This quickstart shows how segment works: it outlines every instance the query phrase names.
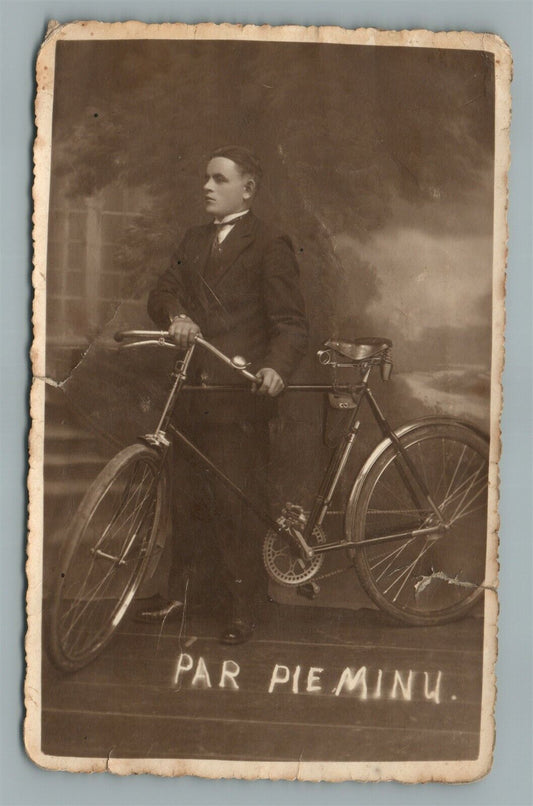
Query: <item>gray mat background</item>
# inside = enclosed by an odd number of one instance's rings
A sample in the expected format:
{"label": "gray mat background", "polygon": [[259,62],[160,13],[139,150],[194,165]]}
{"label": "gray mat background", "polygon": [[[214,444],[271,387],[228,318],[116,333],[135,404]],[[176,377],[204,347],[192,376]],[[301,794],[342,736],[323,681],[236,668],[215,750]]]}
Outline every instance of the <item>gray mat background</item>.
{"label": "gray mat background", "polygon": [[[63,804],[127,805],[170,804],[289,804],[304,801],[310,804],[482,804],[502,806],[530,806],[533,802],[532,765],[532,528],[531,500],[532,480],[532,239],[532,60],[533,6],[531,0],[493,0],[462,2],[379,0],[373,2],[296,0],[187,0],[163,1],[77,0],[0,0],[0,52],[2,101],[0,107],[2,175],[0,187],[1,328],[0,333],[2,387],[0,421],[1,444],[0,619],[2,658],[0,665],[0,806]],[[190,779],[168,780],[145,776],[124,778],[108,775],[75,775],[42,771],[26,758],[22,745],[25,528],[29,369],[31,270],[31,152],[33,136],[34,59],[48,19],[64,22],[79,19],[164,21],[339,25],[349,27],[465,29],[498,33],[511,45],[514,61],[509,263],[507,289],[507,351],[503,423],[500,576],[501,609],[498,672],[497,732],[494,767],[490,775],[480,782],[452,787],[438,784],[411,786],[389,783],[370,785],[351,783],[333,785],[280,782],[207,781]]]}

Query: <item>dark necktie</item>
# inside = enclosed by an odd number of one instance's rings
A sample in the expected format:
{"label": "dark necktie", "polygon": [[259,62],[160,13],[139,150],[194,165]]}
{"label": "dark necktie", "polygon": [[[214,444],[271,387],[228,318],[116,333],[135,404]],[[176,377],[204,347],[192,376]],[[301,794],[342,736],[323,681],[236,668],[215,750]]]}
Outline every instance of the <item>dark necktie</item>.
{"label": "dark necktie", "polygon": [[244,212],[244,214],[240,216],[229,221],[223,222],[213,222],[213,226],[215,227],[215,232],[213,242],[213,247],[216,247],[219,251],[222,244],[218,242],[218,237],[219,233],[224,227],[228,226],[232,227],[243,219],[248,214]]}
{"label": "dark necktie", "polygon": [[[223,227],[229,226],[232,227],[243,219],[248,214],[246,213],[227,222],[213,222],[214,232],[213,239],[211,245],[208,261],[204,273],[204,279],[209,282],[214,281],[222,265],[222,252],[223,242],[219,243],[218,236]],[[230,230],[227,237],[230,235],[232,230]]]}

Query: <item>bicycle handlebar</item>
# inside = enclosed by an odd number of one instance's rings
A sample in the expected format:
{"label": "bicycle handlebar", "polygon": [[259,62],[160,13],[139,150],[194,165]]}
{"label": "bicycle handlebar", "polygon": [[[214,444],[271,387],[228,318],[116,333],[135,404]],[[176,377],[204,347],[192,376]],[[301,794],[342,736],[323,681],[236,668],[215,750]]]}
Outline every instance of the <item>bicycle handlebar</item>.
{"label": "bicycle handlebar", "polygon": [[220,351],[209,342],[204,339],[199,333],[195,338],[195,342],[199,344],[236,371],[243,377],[250,381],[257,383],[257,377],[245,368],[250,364],[241,356],[236,356],[230,358]]}
{"label": "bicycle handlebar", "polygon": [[[114,334],[115,341],[121,343],[129,339],[141,339],[127,344],[122,344],[122,350],[139,346],[152,345],[168,347],[175,350],[179,349],[167,331],[130,330],[128,331],[119,331]],[[236,356],[232,359],[224,354],[198,334],[195,338],[195,342],[212,353],[246,379],[257,384],[257,377],[245,369],[248,365],[244,358]],[[294,385],[287,385],[284,391],[340,393],[345,392],[351,394],[359,389],[359,384],[348,383],[338,384],[305,383]],[[186,388],[191,391],[204,391],[208,390],[229,391],[241,391],[246,387],[219,385],[210,385],[190,386]]]}
{"label": "bicycle handlebar", "polygon": [[[114,340],[119,343],[129,338],[136,338],[156,340],[156,344],[162,339],[170,339],[168,331],[134,330],[129,330],[127,331],[117,331],[114,335]],[[143,340],[142,344],[147,343],[147,342]],[[173,346],[176,346],[173,341]]]}
{"label": "bicycle handlebar", "polygon": [[[175,349],[179,349],[167,331],[129,330],[131,331],[117,331],[114,336],[115,341],[121,343],[127,339],[139,339],[141,340],[123,346],[127,348],[140,346],[144,346],[149,344],[168,347]],[[257,384],[257,379],[255,375],[247,370],[249,363],[242,356],[236,356],[230,358],[201,336],[201,334],[197,334],[194,338],[194,342],[213,354],[224,363],[229,366],[247,380]]]}

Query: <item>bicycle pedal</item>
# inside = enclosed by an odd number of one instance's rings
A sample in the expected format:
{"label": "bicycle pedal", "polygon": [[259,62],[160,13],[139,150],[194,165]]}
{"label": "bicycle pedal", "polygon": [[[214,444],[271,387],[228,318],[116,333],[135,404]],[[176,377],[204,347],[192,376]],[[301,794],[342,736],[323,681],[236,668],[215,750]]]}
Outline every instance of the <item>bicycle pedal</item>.
{"label": "bicycle pedal", "polygon": [[310,599],[315,599],[319,595],[320,591],[320,586],[315,582],[312,581],[301,585],[297,588],[297,594],[302,597]]}

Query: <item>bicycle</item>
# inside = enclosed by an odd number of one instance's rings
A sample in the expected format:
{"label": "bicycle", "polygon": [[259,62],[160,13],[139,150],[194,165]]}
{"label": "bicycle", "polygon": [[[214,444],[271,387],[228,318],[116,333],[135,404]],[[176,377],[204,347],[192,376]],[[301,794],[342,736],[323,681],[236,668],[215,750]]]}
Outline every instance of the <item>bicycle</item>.
{"label": "bicycle", "polygon": [[[84,496],[71,523],[51,611],[49,652],[56,667],[71,672],[91,662],[110,640],[126,614],[148,569],[156,565],[162,546],[173,451],[181,446],[214,474],[234,494],[238,495],[268,527],[263,546],[263,560],[269,576],[282,586],[311,588],[311,596],[318,593],[317,579],[327,552],[346,552],[366,593],[378,607],[401,622],[416,626],[441,624],[464,616],[482,596],[485,560],[489,444],[486,436],[472,424],[445,417],[425,417],[393,430],[382,412],[368,383],[376,368],[387,381],[392,371],[391,341],[384,338],[362,338],[351,341],[328,340],[316,354],[321,365],[345,369],[357,379],[348,383],[288,385],[287,391],[328,393],[334,407],[347,410],[347,426],[332,455],[309,513],[297,504],[287,503],[277,520],[250,498],[179,430],[171,416],[182,391],[249,390],[249,386],[186,384],[190,365],[197,349],[207,350],[252,385],[256,380],[243,357],[229,358],[198,334],[191,346],[175,361],[170,389],[155,431],[120,451],[102,470]],[[324,522],[360,430],[359,409],[365,399],[383,437],[366,460],[351,487],[345,506],[343,540],[328,542]],[[166,331],[131,331],[118,332],[115,337],[124,349],[154,344],[178,350]]]}

